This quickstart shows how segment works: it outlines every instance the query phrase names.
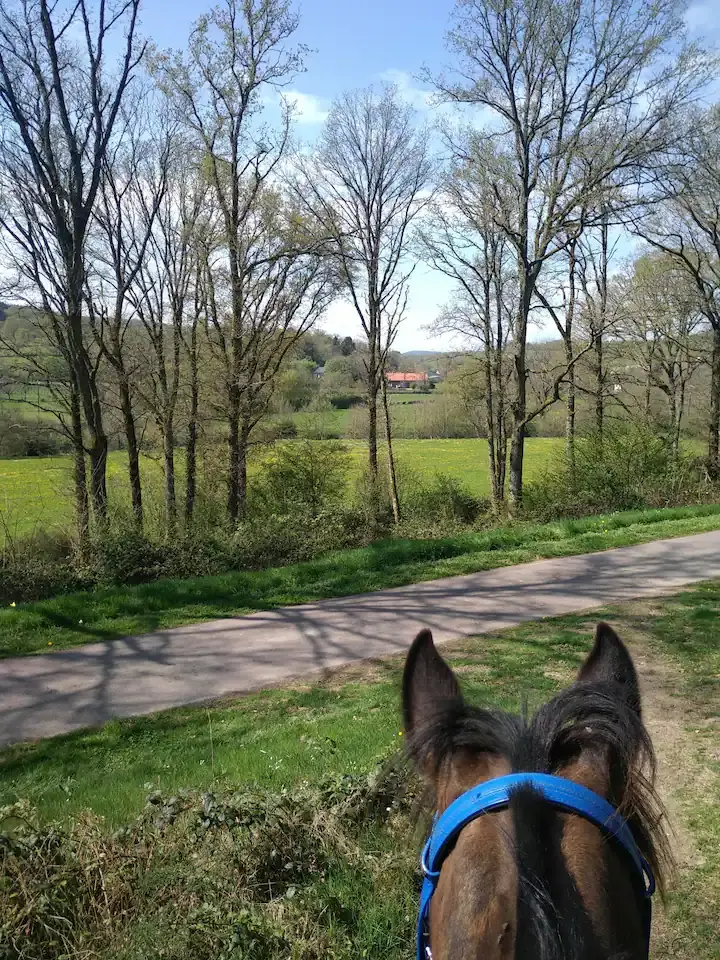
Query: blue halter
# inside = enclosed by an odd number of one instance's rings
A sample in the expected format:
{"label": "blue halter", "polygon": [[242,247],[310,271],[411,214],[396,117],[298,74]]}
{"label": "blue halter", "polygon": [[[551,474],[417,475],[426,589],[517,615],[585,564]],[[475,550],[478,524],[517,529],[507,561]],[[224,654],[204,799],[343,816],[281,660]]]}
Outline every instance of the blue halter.
{"label": "blue halter", "polygon": [[440,876],[442,864],[463,828],[482,815],[507,808],[513,791],[521,787],[530,787],[542,796],[548,803],[567,813],[577,814],[595,825],[620,845],[630,858],[641,880],[644,894],[644,927],[648,956],[651,919],[651,897],[655,889],[655,883],[651,868],[640,852],[627,822],[610,803],[589,789],[562,777],[537,773],[517,773],[490,780],[467,791],[454,801],[441,816],[436,816],[430,836],[423,851],[421,862],[424,878],[420,900],[417,933],[417,960],[431,960],[429,928],[429,907]]}

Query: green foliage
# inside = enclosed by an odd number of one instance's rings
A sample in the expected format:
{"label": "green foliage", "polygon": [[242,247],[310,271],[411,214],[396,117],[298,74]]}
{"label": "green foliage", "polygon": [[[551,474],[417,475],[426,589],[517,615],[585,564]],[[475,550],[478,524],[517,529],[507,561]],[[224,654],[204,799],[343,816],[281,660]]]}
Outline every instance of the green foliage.
{"label": "green foliage", "polygon": [[344,445],[331,441],[317,441],[305,440],[290,444],[278,444],[264,462],[262,472],[254,479],[251,495],[252,510],[267,515],[307,516],[316,519],[322,514],[339,508],[344,501],[349,478],[350,462],[347,449]]}
{"label": "green foliage", "polygon": [[0,409],[0,458],[33,457],[46,457],[69,451],[70,444],[68,440],[44,420],[31,420],[18,411],[11,409]]}
{"label": "green foliage", "polygon": [[471,494],[465,485],[453,477],[443,473],[437,473],[434,478],[426,482],[421,481],[415,476],[404,474],[402,478],[402,510],[404,519],[446,530],[452,529],[458,526],[471,524],[476,521],[481,512],[487,511],[488,503]]}
{"label": "green foliage", "polygon": [[293,410],[297,411],[308,405],[316,391],[316,384],[313,378],[314,365],[311,360],[300,360],[294,362],[287,367],[280,377],[276,391],[279,398]]}
{"label": "green foliage", "polygon": [[[387,762],[368,775],[324,778],[317,786],[302,785],[291,792],[244,788],[203,794],[149,795],[144,813],[128,826],[110,835],[98,818],[87,812],[68,826],[58,822],[44,823],[26,802],[0,809],[0,955],[8,960],[39,960],[112,950],[114,956],[158,955],[177,960],[324,960],[328,957],[350,960],[363,936],[363,900],[371,896],[380,864],[396,886],[393,894],[406,904],[399,931],[405,943],[413,934],[409,912],[416,882],[409,811],[416,789],[404,766]],[[358,873],[362,879],[353,892],[347,880]],[[334,892],[344,890],[342,902]]]}
{"label": "green foliage", "polygon": [[613,509],[628,510],[656,506],[665,506],[714,499],[718,491],[705,483],[699,463],[689,456],[674,453],[670,440],[658,431],[642,425],[619,424],[605,431],[602,438],[594,435],[576,440],[574,465],[564,455],[541,477],[527,484],[525,490],[525,507],[532,514],[542,516],[579,516]]}

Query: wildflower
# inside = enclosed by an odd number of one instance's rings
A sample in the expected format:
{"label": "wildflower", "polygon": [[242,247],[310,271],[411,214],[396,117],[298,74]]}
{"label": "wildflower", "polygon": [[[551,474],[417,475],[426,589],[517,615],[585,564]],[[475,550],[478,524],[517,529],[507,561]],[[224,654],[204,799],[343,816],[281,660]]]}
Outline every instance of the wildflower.
{"label": "wildflower", "polygon": [[53,642],[52,641],[48,641],[48,646],[52,646],[53,644]]}
{"label": "wildflower", "polygon": [[10,603],[10,607],[14,608],[16,607],[16,603],[17,602],[13,601]]}
{"label": "wildflower", "polygon": [[81,618],[78,622],[80,626],[81,625],[83,624],[83,620]]}

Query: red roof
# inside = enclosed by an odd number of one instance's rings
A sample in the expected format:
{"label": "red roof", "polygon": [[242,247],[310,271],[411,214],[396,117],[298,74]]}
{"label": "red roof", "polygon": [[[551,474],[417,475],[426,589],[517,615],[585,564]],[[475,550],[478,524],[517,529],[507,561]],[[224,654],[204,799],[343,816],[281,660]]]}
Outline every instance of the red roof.
{"label": "red roof", "polygon": [[427,373],[392,372],[387,374],[387,378],[388,382],[425,382],[428,378]]}

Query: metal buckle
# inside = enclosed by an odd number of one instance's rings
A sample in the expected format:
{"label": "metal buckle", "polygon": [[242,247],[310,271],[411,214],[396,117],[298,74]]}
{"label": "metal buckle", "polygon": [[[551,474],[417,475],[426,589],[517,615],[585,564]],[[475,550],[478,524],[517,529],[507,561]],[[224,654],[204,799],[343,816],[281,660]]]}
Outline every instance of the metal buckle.
{"label": "metal buckle", "polygon": [[433,882],[437,882],[440,875],[440,871],[432,871],[428,865],[427,860],[430,852],[432,836],[426,841],[421,857],[421,866],[424,877]]}

